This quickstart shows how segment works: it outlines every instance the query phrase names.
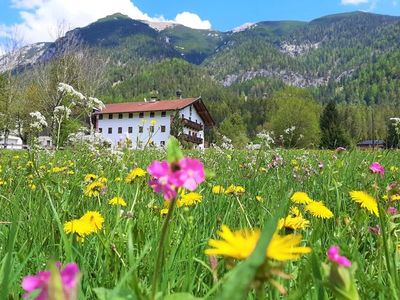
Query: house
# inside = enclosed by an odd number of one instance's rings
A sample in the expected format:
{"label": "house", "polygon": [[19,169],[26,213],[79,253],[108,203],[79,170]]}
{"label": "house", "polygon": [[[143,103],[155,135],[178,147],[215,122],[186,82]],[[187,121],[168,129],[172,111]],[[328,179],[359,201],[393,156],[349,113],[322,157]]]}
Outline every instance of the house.
{"label": "house", "polygon": [[[20,150],[25,148],[25,147],[21,138],[15,135],[8,135],[6,148],[9,149],[16,150]],[[0,149],[5,148],[4,141],[4,136],[0,135]]]}
{"label": "house", "polygon": [[365,140],[358,143],[357,142],[357,147],[359,147],[361,149],[380,148],[385,148],[386,144],[384,140]]}
{"label": "house", "polygon": [[170,136],[174,135],[187,142],[193,144],[193,148],[204,149],[204,128],[213,126],[215,123],[203,102],[201,97],[172,100],[160,100],[153,98],[149,101],[124,103],[108,104],[100,111],[93,113],[95,123],[96,131],[100,133],[115,146],[121,144],[127,145],[134,148],[141,148],[147,145],[152,145],[158,147],[164,147]]}

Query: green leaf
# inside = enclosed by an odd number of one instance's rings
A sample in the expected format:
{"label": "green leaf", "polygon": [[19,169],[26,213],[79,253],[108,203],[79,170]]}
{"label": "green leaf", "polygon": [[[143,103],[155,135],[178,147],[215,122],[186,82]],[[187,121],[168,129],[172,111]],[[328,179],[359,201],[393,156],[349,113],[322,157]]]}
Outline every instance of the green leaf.
{"label": "green leaf", "polygon": [[112,290],[104,288],[95,288],[94,291],[98,299],[99,300],[135,300],[137,299],[134,293],[126,289],[122,289]]}
{"label": "green leaf", "polygon": [[214,178],[216,175],[216,174],[213,170],[205,169],[205,175],[207,180]]}
{"label": "green leaf", "polygon": [[221,294],[217,299],[228,300],[238,300],[245,299],[251,284],[254,279],[259,268],[264,264],[265,260],[266,250],[274,234],[278,221],[279,217],[283,215],[283,212],[287,209],[285,204],[275,216],[267,221],[261,234],[261,237],[253,253],[244,261],[236,266],[230,273],[230,275],[223,287]]}
{"label": "green leaf", "polygon": [[170,138],[167,145],[167,161],[171,163],[176,162],[183,158],[183,154],[180,148],[179,141],[174,137],[170,137]]}

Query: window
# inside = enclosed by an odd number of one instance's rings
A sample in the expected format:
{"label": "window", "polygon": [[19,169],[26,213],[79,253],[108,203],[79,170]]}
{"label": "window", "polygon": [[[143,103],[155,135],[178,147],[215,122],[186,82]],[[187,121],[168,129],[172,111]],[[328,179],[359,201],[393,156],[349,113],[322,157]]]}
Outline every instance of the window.
{"label": "window", "polygon": [[160,145],[163,146],[165,146],[165,141],[160,141]]}
{"label": "window", "polygon": [[182,114],[182,118],[186,117],[184,116],[186,115]]}
{"label": "window", "polygon": [[166,132],[166,127],[165,126],[161,126],[161,132]]}
{"label": "window", "polygon": [[143,133],[143,126],[139,126],[139,133]]}
{"label": "window", "polygon": [[150,118],[154,118],[155,114],[154,112],[150,112]]}
{"label": "window", "polygon": [[109,116],[109,119],[113,119],[113,114],[109,114],[108,118]]}
{"label": "window", "polygon": [[192,134],[190,130],[189,131],[189,135],[191,135]]}
{"label": "window", "polygon": [[192,113],[192,106],[190,106],[189,108],[190,112],[190,116]]}
{"label": "window", "polygon": [[162,111],[161,113],[161,117],[166,117],[166,111]]}
{"label": "window", "polygon": [[108,128],[108,134],[112,134],[112,128]]}
{"label": "window", "polygon": [[143,118],[144,117],[144,113],[142,112],[139,113],[139,118]]}
{"label": "window", "polygon": [[133,127],[128,127],[128,133],[132,133],[133,131]]}
{"label": "window", "polygon": [[98,128],[98,132],[101,133],[102,133],[102,128]]}
{"label": "window", "polygon": [[118,127],[118,134],[121,134],[122,132],[122,127]]}
{"label": "window", "polygon": [[119,119],[122,119],[123,118],[123,114],[121,113],[119,113],[118,116]]}
{"label": "window", "polygon": [[103,115],[101,113],[99,116],[99,120],[102,120],[103,119]]}
{"label": "window", "polygon": [[150,126],[150,133],[154,133],[154,126]]}
{"label": "window", "polygon": [[129,117],[128,115],[129,118],[133,118],[133,113],[129,113]]}

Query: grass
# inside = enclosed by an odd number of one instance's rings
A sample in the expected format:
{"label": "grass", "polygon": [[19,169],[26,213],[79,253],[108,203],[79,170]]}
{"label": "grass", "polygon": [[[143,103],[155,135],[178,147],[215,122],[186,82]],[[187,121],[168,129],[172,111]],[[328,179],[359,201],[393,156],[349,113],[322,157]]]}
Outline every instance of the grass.
{"label": "grass", "polygon": [[[172,217],[165,246],[164,262],[158,275],[160,282],[157,297],[162,298],[175,293],[190,293],[195,296],[213,298],[232,287],[228,285],[229,278],[243,275],[237,270],[232,273],[222,257],[218,257],[217,273],[213,272],[204,251],[210,238],[217,238],[217,232],[223,223],[234,229],[253,227],[265,228],[264,224],[276,217],[279,210],[288,211],[290,196],[296,191],[306,191],[314,200],[322,200],[335,216],[327,221],[303,213],[311,224],[308,229],[302,230],[304,244],[312,248],[313,252],[296,261],[286,263],[284,270],[293,277],[289,280],[278,280],[287,290],[287,295],[282,296],[270,284],[263,290],[267,299],[328,299],[332,294],[323,283],[325,279],[322,264],[327,263],[326,252],[330,245],[339,245],[342,252],[356,265],[355,276],[360,299],[397,299],[399,284],[399,258],[397,248],[398,218],[385,215],[388,204],[384,197],[388,183],[399,182],[399,173],[388,170],[392,166],[400,167],[400,156],[398,152],[384,151],[371,152],[351,151],[338,154],[336,160],[330,151],[285,150],[254,152],[208,150],[204,153],[190,152],[185,155],[200,158],[215,175],[200,186],[198,191],[203,197],[202,202],[194,206],[176,208]],[[146,169],[152,160],[166,158],[166,153],[153,150],[112,153],[108,151],[92,151],[77,149],[52,153],[44,152],[0,152],[0,180],[6,181],[0,188],[0,299],[19,299],[23,293],[20,285],[23,277],[44,269],[50,261],[77,262],[82,272],[79,299],[97,299],[96,290],[100,298],[111,290],[120,295],[130,294],[131,299],[142,299],[151,293],[151,286],[162,225],[165,218],[159,214],[163,204],[163,198],[151,190],[147,183],[149,177],[139,178],[129,185],[123,181],[131,169],[138,167]],[[62,227],[64,223],[83,215],[87,211],[99,211],[105,219],[103,230],[97,234],[88,236],[83,243],[77,241],[75,236],[63,232]],[[351,190],[363,190],[377,197],[380,204],[382,219],[373,216],[350,199],[349,194]],[[101,196],[92,198],[84,196],[84,176],[91,173],[108,178],[107,188]],[[245,193],[239,196],[211,193],[213,185],[228,186],[232,184],[245,186]],[[369,172],[368,166],[376,160],[387,168],[384,179]],[[109,205],[107,201],[115,196],[122,196],[128,204],[123,208]],[[387,231],[385,236],[370,233],[368,227],[379,224]],[[276,153],[283,157],[283,164],[273,168],[267,167]],[[247,299],[256,299],[256,290],[250,289]],[[55,174],[53,167],[67,167],[62,171]],[[256,201],[256,196],[263,196],[263,202]],[[35,184],[36,190],[29,188],[29,183]],[[190,299],[185,294],[180,299]],[[319,162],[323,162],[323,168],[319,168]]]}

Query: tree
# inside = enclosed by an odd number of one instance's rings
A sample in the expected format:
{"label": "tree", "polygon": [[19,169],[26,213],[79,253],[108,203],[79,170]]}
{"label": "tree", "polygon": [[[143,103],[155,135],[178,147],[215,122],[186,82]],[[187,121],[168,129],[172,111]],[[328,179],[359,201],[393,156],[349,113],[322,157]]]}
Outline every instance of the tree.
{"label": "tree", "polygon": [[308,91],[299,88],[289,87],[273,95],[270,104],[271,109],[268,111],[270,118],[265,127],[274,131],[275,136],[280,138],[280,140],[276,142],[286,147],[295,147],[299,148],[314,147],[318,145],[320,140],[320,131],[318,121],[320,108]]}
{"label": "tree", "polygon": [[238,113],[233,113],[224,120],[220,125],[220,132],[232,140],[232,144],[236,147],[240,148],[245,146],[248,142],[248,138],[246,134],[247,129],[245,124],[240,114]]}
{"label": "tree", "polygon": [[399,148],[400,146],[400,118],[390,118],[388,125],[387,148]]}
{"label": "tree", "polygon": [[345,147],[349,146],[349,140],[346,134],[344,129],[341,124],[339,114],[336,108],[336,104],[331,100],[325,107],[320,118],[321,139],[320,146],[322,148],[330,149],[334,149],[340,146]]}

